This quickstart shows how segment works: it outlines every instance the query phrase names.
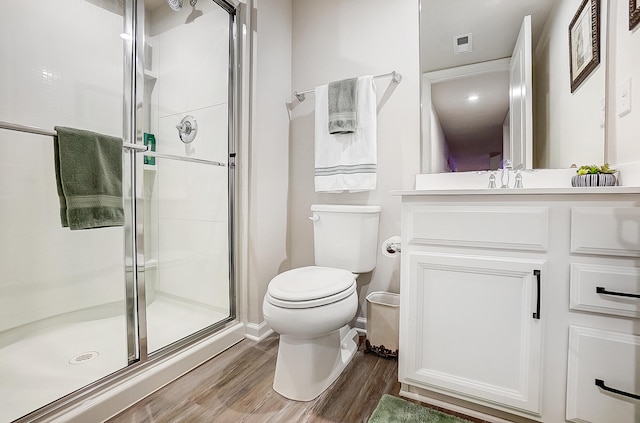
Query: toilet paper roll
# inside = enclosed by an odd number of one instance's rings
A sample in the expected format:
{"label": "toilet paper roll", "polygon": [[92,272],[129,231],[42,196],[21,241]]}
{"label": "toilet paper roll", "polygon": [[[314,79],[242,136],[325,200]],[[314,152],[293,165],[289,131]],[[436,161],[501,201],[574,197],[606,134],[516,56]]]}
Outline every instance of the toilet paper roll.
{"label": "toilet paper roll", "polygon": [[392,236],[384,241],[381,246],[381,251],[384,256],[392,258],[401,256],[399,251],[393,252],[389,252],[388,249],[389,246],[395,244],[399,247],[401,243],[401,239],[400,236]]}

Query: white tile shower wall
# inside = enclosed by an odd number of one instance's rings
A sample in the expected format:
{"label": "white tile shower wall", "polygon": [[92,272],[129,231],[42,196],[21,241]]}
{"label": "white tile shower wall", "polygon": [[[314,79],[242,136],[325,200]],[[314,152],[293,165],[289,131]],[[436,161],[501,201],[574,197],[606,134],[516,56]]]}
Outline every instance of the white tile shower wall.
{"label": "white tile shower wall", "polygon": [[[124,260],[122,228],[110,228],[85,231],[71,231],[61,228],[53,164],[53,140],[49,137],[0,130],[0,316],[0,331],[56,315],[115,301],[122,301],[124,297]],[[120,36],[123,26],[122,17],[86,2],[67,0],[48,2],[29,0],[14,3],[0,13],[0,120],[53,129],[54,125],[72,126],[118,136],[122,134],[123,41]]]}
{"label": "white tile shower wall", "polygon": [[[185,13],[169,14],[163,8],[152,14],[153,69],[158,75],[156,86],[158,106],[157,137],[157,151],[174,155],[194,157],[226,163],[228,155],[227,137],[228,133],[228,16],[218,8],[204,5],[204,14],[185,26]],[[228,244],[227,228],[228,214],[227,185],[228,168],[156,158],[158,191],[158,265],[156,291],[206,305],[228,312],[229,285]],[[188,145],[182,142],[175,127],[185,115],[193,115],[198,123],[198,132],[194,141]]]}
{"label": "white tile shower wall", "polygon": [[[162,117],[158,120],[157,152],[193,157],[222,162],[227,162],[228,107],[226,103],[194,110],[188,110],[175,114]],[[198,132],[193,142],[185,144],[181,141],[176,126],[186,114],[193,116],[198,124]],[[158,85],[162,87],[166,83],[160,78]]]}
{"label": "white tile shower wall", "polygon": [[180,220],[184,219],[200,221],[214,221],[226,223],[228,219],[227,180],[228,171],[226,167],[221,167],[183,162],[172,161],[164,159],[156,159],[159,166],[159,220]]}
{"label": "white tile shower wall", "polygon": [[159,111],[160,117],[196,110],[227,102],[228,53],[229,49],[228,32],[228,15],[215,10],[198,18],[190,24],[178,26],[158,35],[157,52],[159,60]]}
{"label": "white tile shower wall", "polygon": [[221,311],[228,310],[228,263],[228,258],[226,253],[227,237],[227,225],[223,222],[168,219],[161,222],[160,238],[158,291],[191,301],[211,306]]}

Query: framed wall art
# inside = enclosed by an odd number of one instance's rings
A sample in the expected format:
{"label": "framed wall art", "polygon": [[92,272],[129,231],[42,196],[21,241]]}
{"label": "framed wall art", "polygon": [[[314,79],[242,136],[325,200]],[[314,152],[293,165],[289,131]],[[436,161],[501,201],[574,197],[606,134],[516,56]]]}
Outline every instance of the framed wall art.
{"label": "framed wall art", "polygon": [[629,29],[632,30],[640,23],[640,0],[629,0]]}
{"label": "framed wall art", "polygon": [[[578,9],[569,26],[570,70],[571,90],[572,94],[597,66],[600,62],[600,0],[583,0]],[[634,2],[639,0],[629,0]]]}

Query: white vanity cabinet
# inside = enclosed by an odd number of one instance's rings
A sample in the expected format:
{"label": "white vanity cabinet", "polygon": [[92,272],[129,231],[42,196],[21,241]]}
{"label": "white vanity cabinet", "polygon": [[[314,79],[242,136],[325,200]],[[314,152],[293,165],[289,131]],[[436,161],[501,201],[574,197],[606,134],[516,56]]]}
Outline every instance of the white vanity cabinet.
{"label": "white vanity cabinet", "polygon": [[595,374],[605,374],[614,387],[625,374],[627,379],[619,385],[640,390],[639,308],[632,298],[623,300],[596,292],[597,277],[605,271],[608,290],[640,289],[639,269],[640,232],[640,196],[638,191],[616,188],[608,191],[600,189],[558,189],[553,192],[527,190],[429,191],[402,192],[402,241],[399,378],[404,396],[495,422],[628,422],[623,419],[606,420],[607,407],[617,407],[617,401],[624,401],[623,411],[608,415],[633,415],[631,422],[640,422],[640,401],[607,392],[599,404],[593,396],[602,395],[603,390],[595,385]]}
{"label": "white vanity cabinet", "polygon": [[[587,313],[591,317],[590,321],[579,324],[570,321],[567,381],[567,402],[566,419],[572,422],[609,423],[636,423],[640,421],[640,335],[640,268],[640,207],[612,207],[605,204],[598,207],[572,207],[571,212],[571,232],[570,309]],[[611,321],[616,321],[620,317],[630,317],[620,321],[629,325],[628,329],[609,328]]]}
{"label": "white vanity cabinet", "polygon": [[409,288],[407,306],[409,313],[406,322],[410,337],[402,350],[408,363],[406,378],[417,383],[432,386],[447,391],[536,413],[540,412],[540,391],[542,347],[542,322],[537,318],[538,279],[544,271],[544,261],[467,255],[412,252],[407,255],[412,279]]}

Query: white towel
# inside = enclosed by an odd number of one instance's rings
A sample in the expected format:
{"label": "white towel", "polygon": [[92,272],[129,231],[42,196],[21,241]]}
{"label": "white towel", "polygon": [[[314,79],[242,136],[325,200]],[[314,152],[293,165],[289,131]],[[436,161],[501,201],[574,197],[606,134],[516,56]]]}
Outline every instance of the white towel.
{"label": "white towel", "polygon": [[329,134],[328,127],[328,85],[315,87],[315,192],[337,192],[348,191],[353,192],[375,190],[377,178],[377,125],[375,84],[371,75],[357,78],[357,125],[355,133],[341,134]]}

